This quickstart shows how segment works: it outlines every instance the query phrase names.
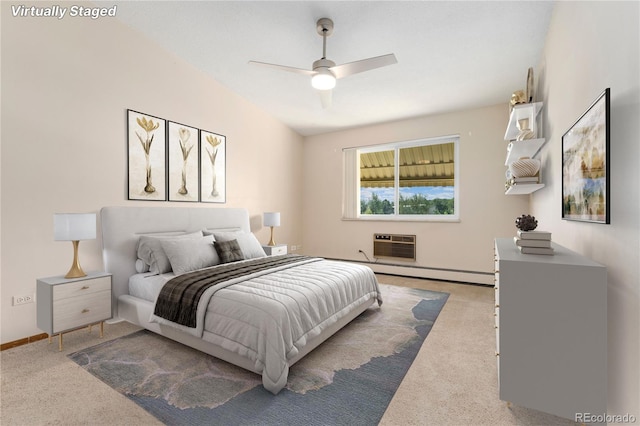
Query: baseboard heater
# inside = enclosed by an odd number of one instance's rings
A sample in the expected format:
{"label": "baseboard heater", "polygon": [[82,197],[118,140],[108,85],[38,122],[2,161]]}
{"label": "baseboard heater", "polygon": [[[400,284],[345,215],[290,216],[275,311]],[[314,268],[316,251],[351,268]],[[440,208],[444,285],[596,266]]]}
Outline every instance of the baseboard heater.
{"label": "baseboard heater", "polygon": [[416,235],[386,234],[375,233],[373,237],[373,253],[375,258],[389,258],[403,260],[416,261]]}

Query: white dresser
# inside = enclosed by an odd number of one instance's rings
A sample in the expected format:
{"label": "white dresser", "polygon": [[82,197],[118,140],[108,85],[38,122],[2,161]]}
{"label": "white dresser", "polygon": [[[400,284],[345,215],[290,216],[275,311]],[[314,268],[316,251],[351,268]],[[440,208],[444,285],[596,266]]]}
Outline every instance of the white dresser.
{"label": "white dresser", "polygon": [[61,276],[37,279],[37,327],[49,334],[49,338],[55,334],[59,334],[59,350],[62,350],[62,333],[94,324],[100,324],[100,334],[102,338],[103,328],[103,321],[112,318],[111,274],[99,272],[93,272],[82,278],[68,279]]}
{"label": "white dresser", "polygon": [[500,400],[574,420],[579,413],[606,414],[607,404],[607,273],[605,267],[552,242],[555,256],[520,254],[513,239],[495,239],[495,322],[497,347],[496,351]]}

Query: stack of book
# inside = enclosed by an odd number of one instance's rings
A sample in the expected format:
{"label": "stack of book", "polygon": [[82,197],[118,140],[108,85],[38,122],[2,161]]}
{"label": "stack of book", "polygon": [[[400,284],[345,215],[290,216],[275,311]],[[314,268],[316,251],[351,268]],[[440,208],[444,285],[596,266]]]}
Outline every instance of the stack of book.
{"label": "stack of book", "polygon": [[533,176],[529,177],[512,177],[509,181],[511,185],[518,184],[534,184],[539,183],[539,176]]}
{"label": "stack of book", "polygon": [[546,231],[524,231],[518,230],[517,235],[514,239],[514,241],[521,253],[528,254],[534,254],[553,255],[554,251],[551,245],[551,233]]}
{"label": "stack of book", "polygon": [[507,180],[505,186],[507,190],[513,186],[521,185],[536,184],[540,183],[539,182],[539,176],[534,176],[530,177],[518,177],[520,178],[513,177]]}

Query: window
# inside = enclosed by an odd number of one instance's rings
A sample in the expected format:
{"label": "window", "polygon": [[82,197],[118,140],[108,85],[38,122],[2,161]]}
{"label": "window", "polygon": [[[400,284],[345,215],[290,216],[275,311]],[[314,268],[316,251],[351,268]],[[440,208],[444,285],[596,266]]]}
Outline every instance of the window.
{"label": "window", "polygon": [[429,220],[457,220],[459,206],[458,197],[457,162],[459,136],[444,137],[348,149],[344,149],[345,180],[343,217],[349,219]]}

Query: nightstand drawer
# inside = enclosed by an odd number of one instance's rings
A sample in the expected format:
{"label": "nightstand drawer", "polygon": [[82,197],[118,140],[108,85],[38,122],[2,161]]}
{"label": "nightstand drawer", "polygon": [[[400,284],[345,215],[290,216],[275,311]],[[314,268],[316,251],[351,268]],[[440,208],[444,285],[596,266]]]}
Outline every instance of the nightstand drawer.
{"label": "nightstand drawer", "polygon": [[285,244],[281,244],[279,245],[271,246],[265,245],[267,246],[262,246],[264,250],[267,255],[282,255],[287,254],[287,245]]}
{"label": "nightstand drawer", "polygon": [[83,294],[78,296],[66,298],[54,301],[53,312],[53,334],[76,328],[82,327],[88,324],[95,323],[111,318],[111,294],[109,285],[107,290]]}
{"label": "nightstand drawer", "polygon": [[55,301],[71,297],[80,297],[89,294],[105,291],[109,291],[111,288],[111,279],[110,275],[105,277],[96,278],[89,280],[85,280],[54,286],[53,291],[53,300]]}
{"label": "nightstand drawer", "polygon": [[276,246],[272,248],[271,253],[273,255],[280,255],[287,254],[287,247],[285,246]]}

